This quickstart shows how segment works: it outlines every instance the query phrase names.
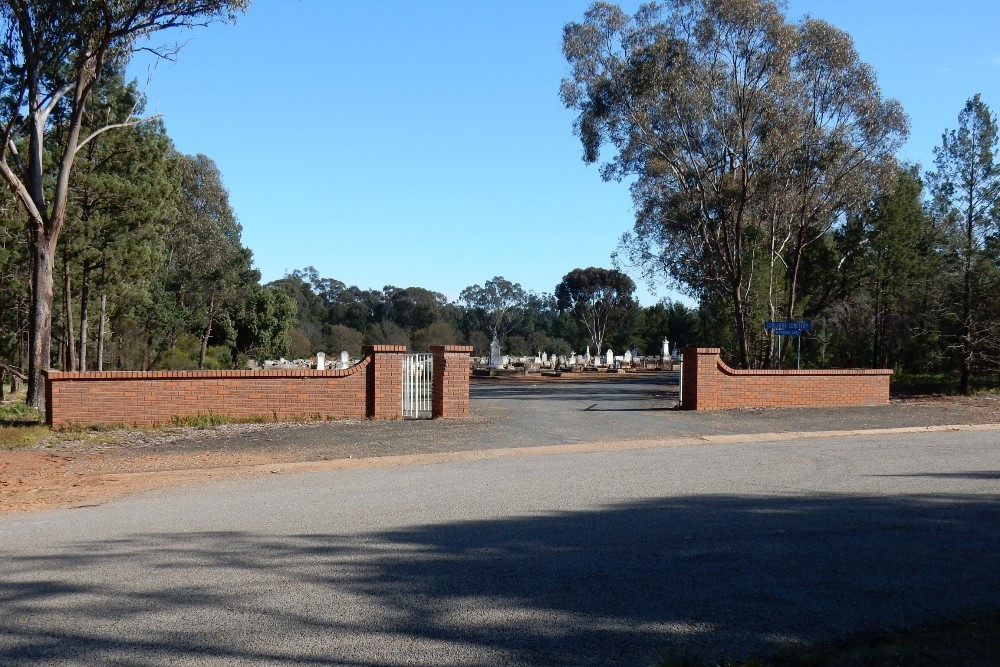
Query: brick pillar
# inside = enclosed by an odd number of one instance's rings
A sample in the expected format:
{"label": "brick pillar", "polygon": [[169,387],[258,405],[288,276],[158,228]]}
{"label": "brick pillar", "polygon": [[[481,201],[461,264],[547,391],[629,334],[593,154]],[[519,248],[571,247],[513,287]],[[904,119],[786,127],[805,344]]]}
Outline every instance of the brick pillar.
{"label": "brick pillar", "polygon": [[716,389],[714,380],[717,375],[718,362],[721,355],[721,348],[684,348],[683,352],[683,396],[682,409],[688,409],[692,410],[703,409],[713,401],[712,394]]}
{"label": "brick pillar", "polygon": [[456,345],[430,345],[433,356],[432,418],[463,418],[469,415],[469,377],[472,346]]}
{"label": "brick pillar", "polygon": [[402,419],[402,407],[403,357],[407,350],[406,346],[390,345],[367,345],[362,348],[364,354],[371,358],[367,371],[367,396],[366,415],[369,419],[380,420]]}

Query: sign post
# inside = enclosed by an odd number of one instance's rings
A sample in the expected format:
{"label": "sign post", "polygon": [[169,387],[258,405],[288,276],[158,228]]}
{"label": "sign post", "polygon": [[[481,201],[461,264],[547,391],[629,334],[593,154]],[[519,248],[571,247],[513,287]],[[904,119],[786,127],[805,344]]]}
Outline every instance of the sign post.
{"label": "sign post", "polygon": [[801,332],[812,328],[812,321],[767,321],[764,325],[766,330],[771,330],[778,338],[778,349],[777,366],[779,371],[781,366],[781,336],[796,336],[798,339],[797,364],[797,368],[800,368],[801,347]]}

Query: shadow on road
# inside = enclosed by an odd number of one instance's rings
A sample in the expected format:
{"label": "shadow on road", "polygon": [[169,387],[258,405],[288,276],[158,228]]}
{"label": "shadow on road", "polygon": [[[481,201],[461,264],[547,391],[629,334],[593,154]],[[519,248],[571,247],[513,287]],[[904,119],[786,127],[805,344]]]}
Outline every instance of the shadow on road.
{"label": "shadow on road", "polygon": [[116,541],[71,543],[59,552],[28,556],[0,548],[0,664],[155,664],[195,662],[374,665],[457,663],[555,665],[646,665],[668,647],[708,656],[768,652],[793,642],[811,642],[875,626],[912,624],[937,617],[1000,606],[1000,508],[995,497],[953,495],[887,498],[708,496],[656,499],[592,510],[503,520],[437,524],[349,537],[332,534],[259,535],[236,532],[137,535]]}

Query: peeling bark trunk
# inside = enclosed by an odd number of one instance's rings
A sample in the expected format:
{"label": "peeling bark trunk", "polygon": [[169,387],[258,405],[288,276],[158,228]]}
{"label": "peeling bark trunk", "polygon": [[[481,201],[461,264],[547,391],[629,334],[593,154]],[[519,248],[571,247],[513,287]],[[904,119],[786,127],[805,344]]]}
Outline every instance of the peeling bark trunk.
{"label": "peeling bark trunk", "polygon": [[36,229],[32,245],[33,255],[32,277],[33,285],[30,321],[30,339],[27,404],[41,410],[45,410],[45,385],[43,371],[51,366],[53,282],[56,239]]}
{"label": "peeling bark trunk", "polygon": [[199,369],[204,369],[206,361],[208,343],[211,335],[214,316],[214,294],[209,304],[207,324],[202,338],[201,345],[199,365]]}
{"label": "peeling bark trunk", "polygon": [[90,287],[89,283],[90,269],[89,264],[85,262],[82,275],[81,286],[80,348],[79,351],[79,367],[81,371],[87,371],[87,346],[89,330],[89,293]]}

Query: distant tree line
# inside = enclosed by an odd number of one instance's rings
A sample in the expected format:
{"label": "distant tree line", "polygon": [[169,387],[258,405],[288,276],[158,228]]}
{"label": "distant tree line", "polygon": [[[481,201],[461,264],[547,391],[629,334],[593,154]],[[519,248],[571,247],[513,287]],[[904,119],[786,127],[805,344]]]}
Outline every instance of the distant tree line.
{"label": "distant tree line", "polygon": [[402,344],[416,351],[428,351],[431,344],[470,344],[476,356],[487,356],[492,338],[497,337],[505,354],[524,355],[581,353],[589,346],[593,354],[608,347],[620,351],[635,348],[642,354],[659,354],[665,336],[674,343],[693,344],[699,338],[697,313],[680,302],[665,301],[649,307],[639,307],[634,298],[635,284],[619,271],[591,267],[570,272],[552,293],[534,293],[500,276],[462,290],[459,300],[451,302],[442,294],[419,287],[384,286],[381,290],[361,288],[320,276],[314,267],[294,271],[267,286],[280,289],[297,303],[297,325],[291,330],[289,354],[293,357],[308,357],[320,350],[333,354],[345,350],[357,356],[364,344]]}

